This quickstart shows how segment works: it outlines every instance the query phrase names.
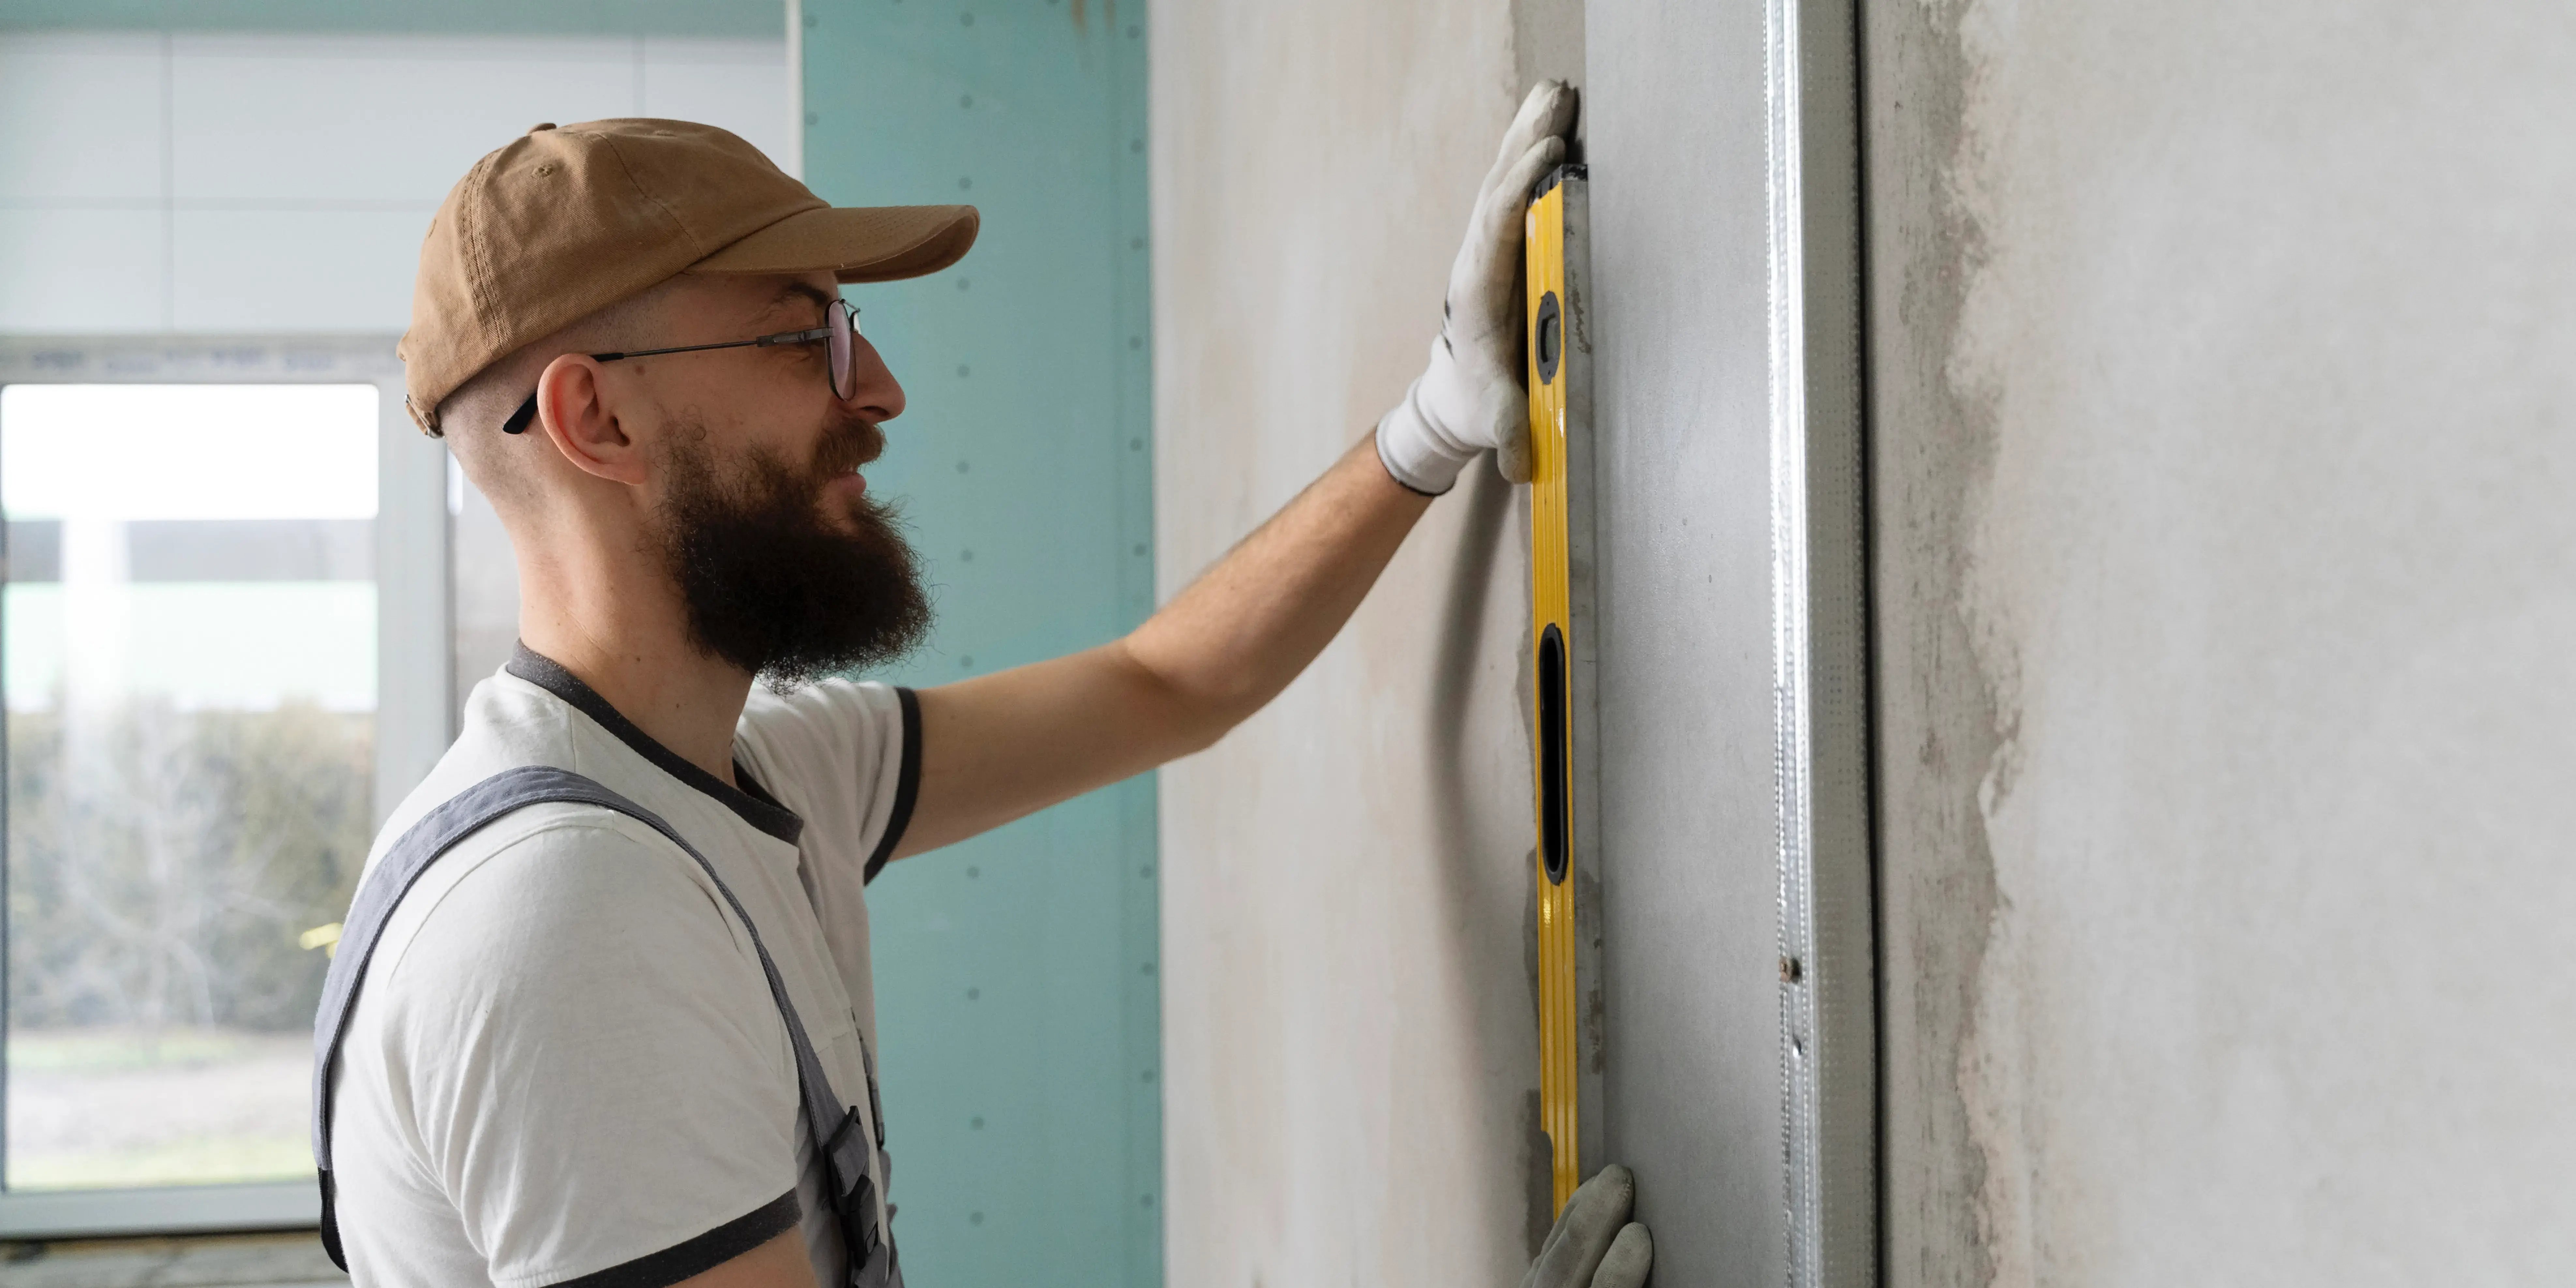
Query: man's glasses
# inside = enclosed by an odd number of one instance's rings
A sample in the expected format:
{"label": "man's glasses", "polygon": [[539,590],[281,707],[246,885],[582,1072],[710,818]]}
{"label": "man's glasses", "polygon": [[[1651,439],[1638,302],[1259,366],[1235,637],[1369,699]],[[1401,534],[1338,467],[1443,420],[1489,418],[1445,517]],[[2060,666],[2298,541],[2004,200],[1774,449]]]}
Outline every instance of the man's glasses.
{"label": "man's glasses", "polygon": [[[777,333],[739,341],[628,352],[593,353],[588,356],[596,362],[611,362],[629,358],[744,347],[766,347],[826,343],[828,347],[827,379],[835,396],[845,400],[856,395],[855,342],[859,333],[856,308],[837,298],[826,307],[826,325],[818,328]],[[533,392],[502,426],[504,434],[521,434],[534,421],[538,408],[537,392]]]}

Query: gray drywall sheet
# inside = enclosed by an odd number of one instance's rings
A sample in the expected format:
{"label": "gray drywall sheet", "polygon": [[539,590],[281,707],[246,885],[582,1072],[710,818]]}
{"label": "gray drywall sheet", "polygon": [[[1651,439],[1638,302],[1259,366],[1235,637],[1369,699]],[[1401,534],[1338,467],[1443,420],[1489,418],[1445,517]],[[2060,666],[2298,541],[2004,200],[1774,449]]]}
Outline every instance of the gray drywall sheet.
{"label": "gray drywall sheet", "polygon": [[[1850,327],[1850,290],[1807,304],[1775,338],[1773,201],[1771,87],[1765,0],[1710,4],[1540,3],[1215,0],[1152,10],[1156,502],[1161,592],[1168,595],[1312,479],[1403,393],[1437,327],[1440,291],[1476,186],[1526,79],[1578,73],[1586,84],[1595,350],[1607,1154],[1638,1169],[1664,1288],[1777,1288],[1791,1267],[1785,1124],[1774,493],[1777,337],[1802,356],[1819,321]],[[1169,1279],[1188,1284],[1511,1284],[1547,1228],[1547,1140],[1538,1132],[1527,501],[1479,462],[1426,518],[1347,629],[1273,705],[1211,750],[1164,771],[1161,798]],[[1847,541],[1799,577],[1808,605],[1854,602],[1812,572],[1858,553]],[[1850,835],[1810,826],[1802,852],[1851,857]],[[1794,707],[1810,713],[1856,692],[1827,678]],[[1854,517],[1807,507],[1804,533]],[[1793,743],[1800,764],[1848,740]]]}
{"label": "gray drywall sheet", "polygon": [[1859,598],[1856,282],[1849,14],[1743,1],[1694,5],[1593,0],[1586,23],[1598,483],[1607,1113],[1611,1154],[1636,1168],[1663,1284],[1868,1283],[1872,1277],[1870,980]]}
{"label": "gray drywall sheet", "polygon": [[[1531,785],[1527,715],[1528,536],[1517,493],[1480,461],[1425,518],[1349,625],[1287,692],[1214,748],[1164,770],[1160,787],[1168,1282],[1181,1286],[1516,1284],[1547,1224],[1546,1139],[1539,1135]],[[1507,7],[1484,0],[1205,0],[1150,8],[1157,570],[1168,596],[1313,480],[1404,395],[1440,325],[1443,286],[1479,186],[1516,104],[1516,67],[1555,71],[1559,48],[1521,43]]]}

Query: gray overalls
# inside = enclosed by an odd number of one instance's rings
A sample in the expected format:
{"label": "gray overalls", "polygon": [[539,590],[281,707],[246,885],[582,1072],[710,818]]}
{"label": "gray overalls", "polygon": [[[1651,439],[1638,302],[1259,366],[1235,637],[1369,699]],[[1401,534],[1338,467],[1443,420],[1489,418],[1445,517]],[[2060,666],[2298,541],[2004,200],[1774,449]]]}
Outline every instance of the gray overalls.
{"label": "gray overalls", "polygon": [[[330,1075],[369,960],[387,920],[418,877],[455,845],[482,827],[522,807],[547,803],[583,803],[623,813],[659,831],[699,864],[749,934],[793,1047],[806,1126],[826,1163],[826,1201],[832,1205],[849,1256],[848,1288],[903,1288],[889,1226],[880,1223],[880,1204],[868,1165],[868,1120],[881,1124],[872,1060],[861,1037],[870,1103],[866,1118],[833,1091],[756,926],[710,862],[663,819],[586,777],[553,767],[527,766],[496,773],[435,808],[405,832],[364,881],[353,902],[328,972],[316,1023],[313,1101],[313,1145],[321,1196],[321,1238],[331,1260],[345,1271],[348,1267],[337,1228],[331,1156]],[[891,1174],[880,1140],[877,1158],[880,1173]]]}

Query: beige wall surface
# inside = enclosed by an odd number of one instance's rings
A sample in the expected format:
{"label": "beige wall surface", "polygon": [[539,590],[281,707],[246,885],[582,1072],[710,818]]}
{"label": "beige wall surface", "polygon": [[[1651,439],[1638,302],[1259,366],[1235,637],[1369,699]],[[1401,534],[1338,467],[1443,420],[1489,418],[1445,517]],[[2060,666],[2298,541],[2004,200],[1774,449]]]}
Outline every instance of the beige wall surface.
{"label": "beige wall surface", "polygon": [[2576,973],[2567,960],[2576,907],[2576,503],[2576,154],[2564,136],[2576,109],[2576,11],[2559,2],[2080,6],[1937,0],[1867,7],[1877,519],[1889,1271],[1894,1285],[2540,1283],[2576,1264]]}
{"label": "beige wall surface", "polygon": [[[1519,699],[1527,602],[1523,503],[1480,461],[1428,516],[1350,627],[1283,697],[1213,750],[1164,771],[1161,788],[1168,1282],[1193,1285],[1486,1285],[1518,1282],[1543,1212],[1532,974],[1528,744]],[[1495,3],[1237,2],[1154,6],[1152,75],[1158,560],[1167,597],[1336,459],[1399,398],[1437,330],[1447,267],[1519,87],[1511,8]]]}

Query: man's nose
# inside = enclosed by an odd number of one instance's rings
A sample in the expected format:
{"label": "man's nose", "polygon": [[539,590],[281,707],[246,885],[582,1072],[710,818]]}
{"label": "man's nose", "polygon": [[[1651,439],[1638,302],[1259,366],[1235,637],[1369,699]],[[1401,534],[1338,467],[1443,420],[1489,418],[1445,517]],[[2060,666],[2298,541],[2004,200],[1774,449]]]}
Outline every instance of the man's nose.
{"label": "man's nose", "polygon": [[855,386],[852,396],[845,401],[858,415],[873,422],[891,421],[901,414],[906,404],[903,389],[884,363],[880,354],[864,337],[856,337],[853,357]]}

